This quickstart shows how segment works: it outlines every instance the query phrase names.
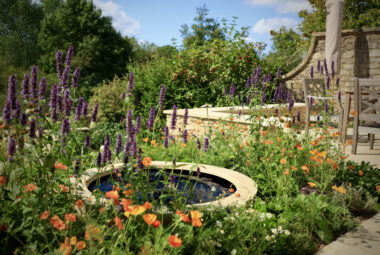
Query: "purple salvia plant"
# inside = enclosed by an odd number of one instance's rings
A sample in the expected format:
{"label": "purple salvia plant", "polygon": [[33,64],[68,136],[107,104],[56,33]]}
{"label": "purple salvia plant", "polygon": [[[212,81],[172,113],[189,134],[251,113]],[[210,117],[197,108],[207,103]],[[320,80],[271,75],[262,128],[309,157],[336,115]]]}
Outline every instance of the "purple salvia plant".
{"label": "purple salvia plant", "polygon": [[88,113],[88,103],[84,101],[83,103],[82,114],[84,117],[87,117]]}
{"label": "purple salvia plant", "polygon": [[171,129],[175,129],[176,125],[177,112],[177,108],[176,105],[173,105],[173,108],[171,122]]}
{"label": "purple salvia plant", "polygon": [[131,150],[131,155],[134,156],[137,154],[137,145],[136,140],[133,140],[131,144],[131,148],[130,152]]}
{"label": "purple salvia plant", "polygon": [[63,73],[61,81],[61,85],[66,89],[68,88],[68,81],[70,69],[70,65],[67,65],[65,68],[64,72]]}
{"label": "purple salvia plant", "polygon": [[120,99],[122,100],[120,101],[124,101],[126,94],[127,93],[123,92]]}
{"label": "purple salvia plant", "polygon": [[206,153],[209,149],[209,138],[207,137],[206,138],[205,136],[204,141],[203,149]]}
{"label": "purple salvia plant", "polygon": [[29,76],[30,75],[26,74],[25,73],[24,78],[22,85],[22,91],[21,93],[24,99],[28,99],[29,97]]}
{"label": "purple salvia plant", "polygon": [[16,151],[16,141],[15,139],[11,137],[9,140],[9,141],[7,149],[8,159],[9,161],[13,161],[14,160],[13,157]]}
{"label": "purple salvia plant", "polygon": [[238,116],[241,116],[242,113],[240,109],[238,112]]}
{"label": "purple salvia plant", "polygon": [[141,171],[139,170],[144,168],[142,161],[140,153],[137,157],[136,161],[137,167],[136,169],[135,167],[135,172],[139,172]]}
{"label": "purple salvia plant", "polygon": [[201,147],[201,144],[198,138],[197,139],[197,147],[200,151]]}
{"label": "purple salvia plant", "polygon": [[338,89],[340,81],[340,80],[339,76],[336,80],[336,86]]}
{"label": "purple salvia plant", "polygon": [[182,134],[183,139],[183,143],[186,144],[188,141],[188,134],[187,130],[184,130]]}
{"label": "purple salvia plant", "polygon": [[297,121],[300,122],[301,120],[301,114],[300,110],[298,110],[297,115]]}
{"label": "purple salvia plant", "polygon": [[266,93],[267,92],[263,91],[262,95],[262,99],[261,102],[263,106],[265,103],[266,97]]}
{"label": "purple salvia plant", "polygon": [[20,119],[20,124],[23,126],[25,126],[27,122],[27,119],[28,117],[26,113],[22,113]]}
{"label": "purple salvia plant", "polygon": [[16,75],[14,74],[9,77],[8,92],[8,101],[9,101],[11,105],[11,109],[16,109],[17,91]]}
{"label": "purple salvia plant", "polygon": [[324,60],[324,70],[327,76],[329,75],[327,64],[327,61],[325,57]]}
{"label": "purple salvia plant", "polygon": [[136,123],[135,132],[133,133],[138,134],[139,133],[141,125],[141,116],[137,116],[136,121]]}
{"label": "purple salvia plant", "polygon": [[312,97],[310,97],[309,100],[310,106],[313,106],[314,102],[314,98]]}
{"label": "purple salvia plant", "polygon": [[98,153],[97,160],[97,166],[100,167],[102,163],[102,155],[99,151]]}
{"label": "purple salvia plant", "polygon": [[336,76],[335,75],[335,69],[334,65],[334,61],[333,59],[331,65],[331,69],[332,77]]}
{"label": "purple salvia plant", "polygon": [[84,143],[84,147],[87,151],[88,150],[90,145],[91,139],[89,135],[88,134],[85,138]]}
{"label": "purple salvia plant", "polygon": [[338,101],[341,102],[341,91],[339,89],[338,94]]}
{"label": "purple salvia plant", "polygon": [[11,108],[11,102],[9,101],[7,101],[3,109],[3,113],[2,117],[4,121],[5,121],[7,125],[8,124],[10,123],[12,119]]}
{"label": "purple salvia plant", "polygon": [[67,52],[66,56],[65,65],[67,66],[71,65],[72,58],[74,53],[74,47],[72,46],[70,46]]}
{"label": "purple salvia plant", "polygon": [[200,171],[200,167],[197,167],[196,173],[197,177],[200,177],[201,172]]}
{"label": "purple salvia plant", "polygon": [[53,84],[51,89],[50,98],[49,106],[52,108],[56,108],[58,105],[58,97],[57,99],[58,95],[58,91],[57,86],[56,84]]}
{"label": "purple salvia plant", "polygon": [[321,70],[320,60],[318,60],[317,63],[317,71],[320,72],[321,71],[320,68]]}
{"label": "purple salvia plant", "polygon": [[247,102],[246,102],[248,106],[250,105],[251,95],[248,95],[247,98]]}
{"label": "purple salvia plant", "polygon": [[106,158],[108,162],[112,162],[112,153],[109,147],[106,152]]}
{"label": "purple salvia plant", "polygon": [[[57,97],[57,105],[60,112],[63,113],[64,109],[64,107],[63,96],[59,95]],[[59,92],[59,87],[57,87],[58,89]]]}
{"label": "purple salvia plant", "polygon": [[72,81],[72,85],[70,86],[74,87],[74,88],[78,86],[78,83],[80,75],[80,68],[78,67],[77,66],[73,74]]}
{"label": "purple salvia plant", "polygon": [[330,76],[327,76],[326,87],[326,89],[330,89]]}
{"label": "purple salvia plant", "polygon": [[310,73],[310,77],[313,81],[314,77],[314,73],[313,66],[311,66]]}
{"label": "purple salvia plant", "polygon": [[321,74],[323,74],[324,73],[323,68],[323,66],[320,67]]}
{"label": "purple salvia plant", "polygon": [[164,144],[165,148],[168,148],[169,144],[169,130],[167,126],[165,126],[164,131],[165,135],[164,140]]}
{"label": "purple salvia plant", "polygon": [[97,116],[98,108],[99,104],[97,103],[96,103],[92,113],[92,122],[96,122],[97,120]]}
{"label": "purple salvia plant", "polygon": [[57,76],[60,80],[61,79],[62,73],[62,51],[60,50],[58,50],[56,54],[56,66]]}
{"label": "purple salvia plant", "polygon": [[279,65],[277,72],[277,79],[280,79],[281,77],[281,68]]}
{"label": "purple salvia plant", "polygon": [[70,97],[70,90],[65,90],[64,95],[64,114],[65,116],[69,116],[71,115],[72,103],[72,99]]}
{"label": "purple salvia plant", "polygon": [[70,133],[70,120],[68,119],[64,119],[61,126],[61,132],[64,136],[65,135]]}
{"label": "purple salvia plant", "polygon": [[160,109],[163,110],[163,105],[165,100],[166,88],[164,85],[162,85],[160,91],[159,97],[159,101]]}
{"label": "purple salvia plant", "polygon": [[32,138],[36,138],[36,119],[33,118],[30,123],[29,133],[29,137]]}
{"label": "purple salvia plant", "polygon": [[233,83],[231,83],[229,92],[229,96],[230,102],[235,94],[236,90],[236,89]]}
{"label": "purple salvia plant", "polygon": [[126,130],[129,138],[131,139],[133,137],[134,133],[134,129],[132,121],[133,115],[132,111],[133,110],[129,109],[127,114],[126,121]]}
{"label": "purple salvia plant", "polygon": [[320,121],[320,115],[317,115],[317,121]]}
{"label": "purple salvia plant", "polygon": [[325,113],[328,113],[328,105],[327,100],[324,100]]}
{"label": "purple salvia plant", "polygon": [[149,113],[149,117],[147,122],[147,126],[148,130],[152,130],[153,125],[155,120],[155,108],[153,107],[152,106]]}
{"label": "purple salvia plant", "polygon": [[174,157],[172,161],[173,166],[176,166],[176,157]]}
{"label": "purple salvia plant", "polygon": [[188,121],[188,108],[185,108],[184,115],[183,124],[186,125],[187,125]]}
{"label": "purple salvia plant", "polygon": [[127,89],[128,94],[127,95],[127,96],[131,96],[133,91],[134,85],[134,76],[133,72],[131,72],[129,78]]}
{"label": "purple salvia plant", "polygon": [[115,151],[117,155],[121,152],[122,148],[122,135],[120,134],[118,134],[116,141],[116,146]]}
{"label": "purple salvia plant", "polygon": [[45,98],[46,90],[47,86],[46,79],[47,78],[43,77],[40,82],[39,93],[39,97],[40,99],[44,99]]}
{"label": "purple salvia plant", "polygon": [[289,104],[289,111],[290,113],[294,105],[294,100],[292,99],[290,99]]}
{"label": "purple salvia plant", "polygon": [[52,111],[52,119],[54,123],[58,121],[58,117],[57,108],[53,108]]}
{"label": "purple salvia plant", "polygon": [[76,121],[80,120],[80,118],[82,113],[83,105],[83,101],[84,103],[83,97],[79,97],[78,102],[78,106],[77,104],[75,115],[75,119]]}
{"label": "purple salvia plant", "polygon": [[34,65],[31,70],[31,91],[32,97],[33,99],[37,99],[38,97],[37,79],[38,71],[38,67]]}
{"label": "purple salvia plant", "polygon": [[293,125],[294,125],[296,121],[295,122],[296,117],[294,116],[293,115],[292,120]]}
{"label": "purple salvia plant", "polygon": [[19,119],[21,114],[21,109],[20,104],[18,100],[16,100],[16,109],[14,111],[12,118],[15,119]]}

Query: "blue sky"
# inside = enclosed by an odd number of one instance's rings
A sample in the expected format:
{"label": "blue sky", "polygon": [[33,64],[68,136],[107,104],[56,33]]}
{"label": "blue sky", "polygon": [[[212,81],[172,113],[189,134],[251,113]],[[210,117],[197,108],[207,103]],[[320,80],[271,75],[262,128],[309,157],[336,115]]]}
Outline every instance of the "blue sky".
{"label": "blue sky", "polygon": [[255,42],[260,40],[270,44],[270,39],[269,30],[276,29],[283,25],[289,28],[296,28],[300,20],[298,16],[298,11],[302,9],[311,9],[307,0],[93,0],[96,6],[102,10],[104,16],[111,16],[113,20],[113,26],[124,35],[133,36],[143,43],[145,41],[154,43],[160,46],[172,44],[171,39],[176,37],[178,46],[182,41],[181,35],[179,31],[182,24],[186,24],[191,25],[196,14],[196,7],[200,7],[204,5],[209,9],[209,16],[220,20],[224,18],[231,22],[233,16],[238,17],[238,26],[248,26],[250,27],[248,40]]}

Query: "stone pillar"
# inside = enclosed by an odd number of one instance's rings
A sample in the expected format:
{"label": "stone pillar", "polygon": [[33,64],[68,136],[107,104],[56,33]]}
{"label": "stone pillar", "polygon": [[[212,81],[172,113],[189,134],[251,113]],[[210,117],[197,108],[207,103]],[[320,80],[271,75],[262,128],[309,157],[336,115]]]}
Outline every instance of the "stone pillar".
{"label": "stone pillar", "polygon": [[326,29],[325,52],[325,56],[329,70],[330,70],[332,61],[334,61],[335,72],[338,73],[340,72],[341,62],[341,42],[342,20],[344,8],[344,0],[326,0],[326,8],[327,12],[326,25]]}

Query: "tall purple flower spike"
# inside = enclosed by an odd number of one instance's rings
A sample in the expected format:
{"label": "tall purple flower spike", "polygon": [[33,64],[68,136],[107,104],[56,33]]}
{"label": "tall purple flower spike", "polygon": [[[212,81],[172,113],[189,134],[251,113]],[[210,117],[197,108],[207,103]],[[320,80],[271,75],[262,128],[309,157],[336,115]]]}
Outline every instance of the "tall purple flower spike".
{"label": "tall purple flower spike", "polygon": [[175,129],[176,125],[177,112],[177,108],[176,105],[173,105],[173,108],[171,122],[171,129]]}
{"label": "tall purple flower spike", "polygon": [[165,100],[166,88],[164,85],[162,85],[160,91],[159,97],[159,101],[160,109],[163,110],[163,104]]}

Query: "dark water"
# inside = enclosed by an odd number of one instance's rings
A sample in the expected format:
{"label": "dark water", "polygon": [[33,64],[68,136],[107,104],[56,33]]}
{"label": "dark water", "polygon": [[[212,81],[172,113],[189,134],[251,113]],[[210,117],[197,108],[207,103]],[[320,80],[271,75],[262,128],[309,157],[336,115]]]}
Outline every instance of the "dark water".
{"label": "dark water", "polygon": [[[229,196],[233,193],[228,190],[231,188],[236,189],[232,184],[224,179],[212,175],[202,174],[198,177],[179,174],[181,170],[175,170],[174,173],[175,178],[173,183],[170,183],[170,172],[159,172],[156,170],[150,170],[149,183],[144,191],[148,193],[148,200],[155,200],[162,199],[166,204],[181,197],[183,202],[187,204],[194,204],[214,201]],[[129,182],[122,177],[116,177],[113,175],[108,175],[101,178],[99,182],[96,180],[91,183],[88,188],[92,193],[95,190],[99,190],[104,193],[111,190],[115,184],[124,187]],[[141,191],[136,194],[141,202],[145,201],[142,197]],[[169,181],[165,181],[166,177]]]}

